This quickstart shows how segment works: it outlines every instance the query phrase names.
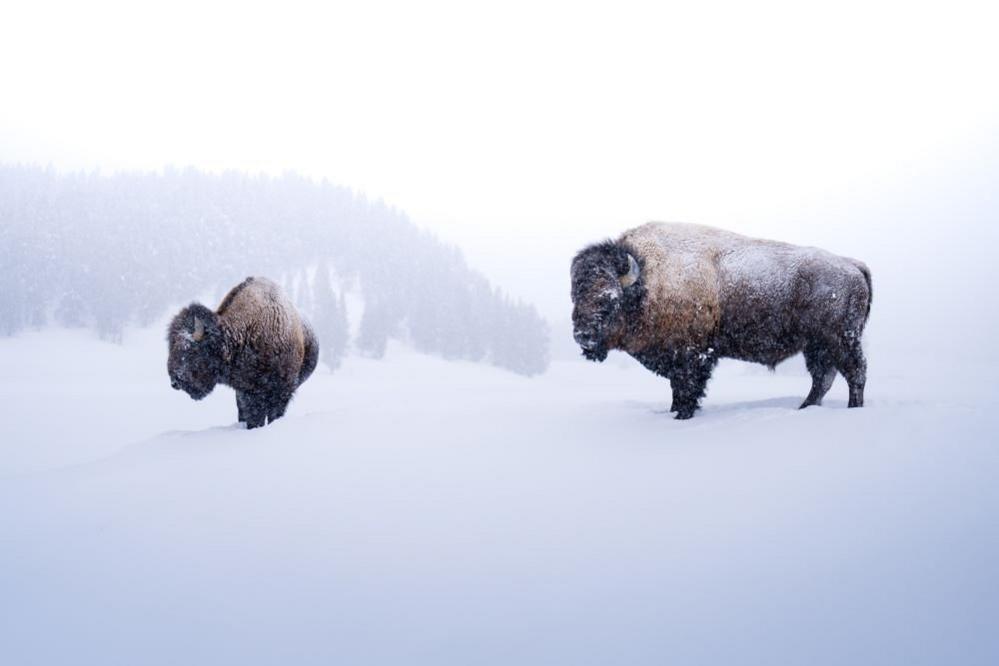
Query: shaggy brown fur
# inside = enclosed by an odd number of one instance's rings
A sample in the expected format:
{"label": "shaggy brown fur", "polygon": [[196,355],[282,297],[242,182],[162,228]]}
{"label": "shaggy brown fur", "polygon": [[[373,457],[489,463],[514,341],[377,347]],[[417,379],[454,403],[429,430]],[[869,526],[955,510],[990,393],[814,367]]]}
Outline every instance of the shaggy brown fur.
{"label": "shaggy brown fur", "polygon": [[635,256],[641,258],[647,296],[641,325],[634,331],[620,340],[620,346],[630,352],[637,352],[653,343],[670,346],[705,343],[717,328],[721,315],[719,286],[718,251],[712,229],[682,225],[671,225],[668,229],[656,224],[647,224],[623,234],[619,242],[634,249]]}
{"label": "shaggy brown fur", "polygon": [[208,395],[218,382],[235,388],[239,420],[251,428],[261,426],[282,416],[294,392],[314,370],[318,357],[318,344],[308,323],[285,297],[278,286],[266,278],[251,277],[229,291],[215,313],[195,302],[183,310],[171,322],[168,333],[169,350],[168,369],[173,387],[184,390],[197,401]]}
{"label": "shaggy brown fur", "polygon": [[[859,344],[871,303],[870,272],[863,263],[820,250],[748,237],[699,225],[650,223],[624,233],[618,241],[594,245],[577,254],[572,267],[575,336],[588,358],[602,361],[609,349],[622,349],[659,374],[669,378],[674,389],[674,408],[680,419],[692,416],[718,358],[730,357],[773,366],[803,350],[814,386],[803,406],[819,403],[839,370],[850,385],[850,406],[862,406],[867,364]],[[639,268],[637,278],[629,277],[623,283],[632,255]]]}

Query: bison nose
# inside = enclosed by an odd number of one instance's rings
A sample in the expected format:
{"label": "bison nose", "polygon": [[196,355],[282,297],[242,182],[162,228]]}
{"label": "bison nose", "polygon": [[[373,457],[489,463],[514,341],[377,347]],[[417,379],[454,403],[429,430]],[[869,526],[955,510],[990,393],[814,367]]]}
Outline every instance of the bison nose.
{"label": "bison nose", "polygon": [[587,349],[591,348],[595,346],[595,342],[592,337],[578,330],[574,330],[574,339],[582,348]]}
{"label": "bison nose", "polygon": [[178,390],[181,388],[176,380],[171,380],[171,385],[173,389]]}

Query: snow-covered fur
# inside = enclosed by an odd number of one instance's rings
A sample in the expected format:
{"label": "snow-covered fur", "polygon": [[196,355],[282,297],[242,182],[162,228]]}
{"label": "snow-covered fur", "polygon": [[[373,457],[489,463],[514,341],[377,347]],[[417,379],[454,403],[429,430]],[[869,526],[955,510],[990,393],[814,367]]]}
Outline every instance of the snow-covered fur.
{"label": "snow-covered fur", "polygon": [[719,357],[729,357],[772,366],[802,351],[814,384],[802,407],[820,403],[839,370],[848,381],[851,407],[862,407],[867,368],[860,341],[871,305],[871,274],[864,263],[817,249],[752,238],[705,226],[674,223],[650,223],[625,232],[617,241],[608,241],[585,248],[572,261],[573,335],[588,359],[602,362],[611,348],[624,350],[656,373],[670,379],[678,419],[692,417]]}
{"label": "snow-covered fur", "polygon": [[168,370],[173,388],[184,391],[197,401],[209,394],[218,382],[235,388],[239,421],[251,428],[262,426],[282,416],[295,390],[311,375],[317,364],[318,344],[310,325],[296,310],[277,285],[266,278],[250,277],[229,292],[215,312],[198,303],[193,303],[175,316],[168,329],[169,356]]}

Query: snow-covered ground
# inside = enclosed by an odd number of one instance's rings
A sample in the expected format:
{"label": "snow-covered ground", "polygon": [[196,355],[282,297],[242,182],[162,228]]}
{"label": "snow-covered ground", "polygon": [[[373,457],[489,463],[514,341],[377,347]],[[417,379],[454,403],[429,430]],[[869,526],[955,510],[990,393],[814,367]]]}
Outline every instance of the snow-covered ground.
{"label": "snow-covered ground", "polygon": [[796,411],[810,381],[796,371],[772,374],[736,363],[722,363],[697,418],[679,423],[668,415],[669,385],[620,356],[603,365],[558,361],[545,376],[527,379],[500,370],[428,358],[395,346],[383,363],[352,357],[333,375],[321,365],[280,422],[252,432],[236,427],[233,394],[223,386],[201,404],[168,387],[163,330],[129,330],[123,346],[103,344],[82,331],[42,331],[0,341],[0,664],[462,664],[999,664],[999,391],[982,371],[881,366],[873,348],[865,410],[846,410],[843,379],[837,379],[824,407]]}

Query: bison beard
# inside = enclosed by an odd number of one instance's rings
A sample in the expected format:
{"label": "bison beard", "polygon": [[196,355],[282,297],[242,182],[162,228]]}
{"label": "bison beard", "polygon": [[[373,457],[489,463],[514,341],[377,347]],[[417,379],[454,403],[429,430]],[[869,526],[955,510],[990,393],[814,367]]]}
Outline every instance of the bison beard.
{"label": "bison beard", "polygon": [[862,407],[867,368],[860,341],[870,311],[871,293],[870,272],[863,263],[815,249],[756,239],[697,225],[651,223],[626,232],[619,240],[600,243],[581,250],[571,265],[574,335],[587,359],[602,361],[610,349],[624,350],[653,372],[670,380],[676,419],[693,417],[718,359],[728,357],[772,366],[803,351],[813,385],[801,408],[820,403],[839,371],[849,384],[849,407]]}

